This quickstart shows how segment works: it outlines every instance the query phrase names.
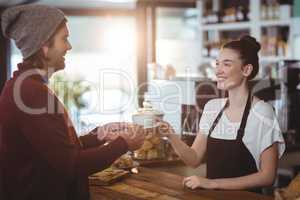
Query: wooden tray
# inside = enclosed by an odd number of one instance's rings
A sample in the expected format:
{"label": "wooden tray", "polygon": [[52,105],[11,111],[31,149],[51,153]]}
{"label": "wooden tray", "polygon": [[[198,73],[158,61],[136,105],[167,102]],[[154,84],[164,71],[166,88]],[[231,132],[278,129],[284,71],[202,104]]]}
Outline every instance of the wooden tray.
{"label": "wooden tray", "polygon": [[92,185],[107,185],[105,186],[110,185],[128,176],[129,176],[129,172],[121,169],[115,169],[109,168],[107,169],[89,176],[89,184]]}
{"label": "wooden tray", "polygon": [[140,166],[149,167],[162,166],[166,166],[182,164],[182,161],[177,157],[169,159],[155,159],[149,160],[133,159],[140,164],[138,165]]}

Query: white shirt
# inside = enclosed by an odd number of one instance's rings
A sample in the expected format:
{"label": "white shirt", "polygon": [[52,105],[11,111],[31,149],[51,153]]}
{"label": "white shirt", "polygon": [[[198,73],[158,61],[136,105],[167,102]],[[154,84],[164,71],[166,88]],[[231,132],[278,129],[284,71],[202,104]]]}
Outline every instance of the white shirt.
{"label": "white shirt", "polygon": [[[244,135],[243,142],[248,149],[252,155],[256,162],[257,169],[260,169],[260,155],[266,148],[270,147],[273,143],[278,142],[279,159],[283,154],[285,149],[285,145],[282,133],[280,129],[279,124],[272,106],[262,100],[257,102],[253,105],[251,109],[248,117]],[[228,98],[220,98],[218,99],[213,99],[206,103],[203,112],[199,125],[200,129],[200,133],[207,135],[209,134],[209,130],[212,124],[220,111],[224,106]],[[234,140],[237,136],[237,131],[240,126],[240,122],[232,122],[227,118],[225,111],[223,114],[215,128],[211,134],[211,137],[221,139]]]}

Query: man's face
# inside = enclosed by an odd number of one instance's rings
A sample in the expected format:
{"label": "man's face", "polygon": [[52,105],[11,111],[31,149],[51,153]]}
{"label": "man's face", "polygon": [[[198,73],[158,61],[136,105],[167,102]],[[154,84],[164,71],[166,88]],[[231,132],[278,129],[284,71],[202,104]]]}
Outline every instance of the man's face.
{"label": "man's face", "polygon": [[45,55],[47,59],[48,69],[51,68],[55,71],[61,70],[65,68],[65,58],[64,56],[66,55],[67,51],[71,50],[72,46],[70,44],[68,40],[69,33],[68,29],[66,25],[65,25],[58,29],[53,37],[53,43],[51,46],[47,47],[47,50],[45,51]]}

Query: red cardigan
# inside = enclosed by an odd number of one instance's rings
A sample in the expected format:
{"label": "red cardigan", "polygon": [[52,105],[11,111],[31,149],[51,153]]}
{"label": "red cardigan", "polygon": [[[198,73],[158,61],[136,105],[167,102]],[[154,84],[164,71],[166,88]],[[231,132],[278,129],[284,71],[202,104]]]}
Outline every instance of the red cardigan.
{"label": "red cardigan", "polygon": [[[15,200],[29,199],[34,200],[64,200],[89,199],[88,185],[88,181],[87,177],[91,174],[106,168],[116,159],[128,150],[127,142],[123,139],[119,138],[107,145],[99,146],[104,143],[97,140],[96,136],[91,134],[78,138],[65,109],[61,103],[48,87],[44,84],[41,76],[37,74],[30,75],[22,80],[27,70],[19,71],[15,72],[13,78],[7,81],[0,98],[0,188],[2,183],[2,199],[0,193],[0,199]],[[40,113],[30,114],[20,106],[23,104],[30,109],[43,109]]]}

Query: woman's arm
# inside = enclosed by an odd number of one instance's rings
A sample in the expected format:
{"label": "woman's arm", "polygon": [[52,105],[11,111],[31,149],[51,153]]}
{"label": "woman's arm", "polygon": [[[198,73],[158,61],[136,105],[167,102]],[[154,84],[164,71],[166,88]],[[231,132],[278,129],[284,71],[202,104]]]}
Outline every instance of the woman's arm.
{"label": "woman's arm", "polygon": [[200,165],[205,153],[206,149],[207,138],[206,135],[200,133],[198,134],[197,135],[192,147],[190,147],[179,138],[179,136],[173,133],[173,134],[168,135],[169,140],[172,146],[179,157],[183,160],[186,165],[193,167],[197,167]]}
{"label": "woman's arm", "polygon": [[185,178],[183,183],[188,187],[193,189],[199,187],[209,189],[215,189],[236,190],[240,190],[258,187],[268,186],[272,185],[276,177],[277,168],[278,160],[278,147],[277,143],[275,143],[262,152],[260,159],[261,160],[259,172],[245,176],[235,178],[213,179],[208,179],[200,177],[194,176]]}

